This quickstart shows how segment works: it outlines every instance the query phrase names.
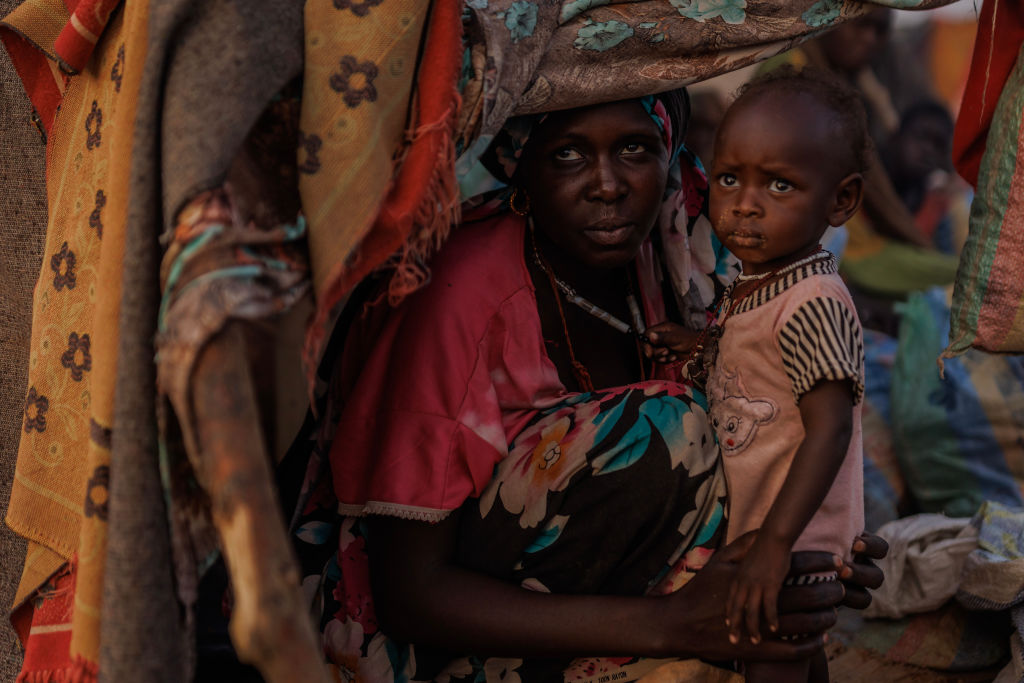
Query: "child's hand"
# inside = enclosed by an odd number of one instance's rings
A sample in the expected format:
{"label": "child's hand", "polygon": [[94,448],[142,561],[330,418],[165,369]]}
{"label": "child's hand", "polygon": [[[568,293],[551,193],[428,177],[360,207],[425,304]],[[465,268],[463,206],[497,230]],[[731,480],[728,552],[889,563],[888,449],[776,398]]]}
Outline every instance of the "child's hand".
{"label": "child's hand", "polygon": [[756,644],[761,641],[760,618],[762,611],[770,631],[778,631],[778,618],[777,603],[779,592],[789,569],[791,548],[788,544],[771,538],[767,535],[759,532],[753,544],[741,563],[738,573],[730,589],[726,611],[726,624],[730,629],[730,641],[737,644],[741,636],[741,625],[745,625],[752,642]]}
{"label": "child's hand", "polygon": [[649,342],[643,345],[644,354],[648,358],[660,363],[674,362],[690,351],[696,343],[699,337],[699,333],[687,329],[677,324],[669,322],[663,322],[648,328],[644,334]]}

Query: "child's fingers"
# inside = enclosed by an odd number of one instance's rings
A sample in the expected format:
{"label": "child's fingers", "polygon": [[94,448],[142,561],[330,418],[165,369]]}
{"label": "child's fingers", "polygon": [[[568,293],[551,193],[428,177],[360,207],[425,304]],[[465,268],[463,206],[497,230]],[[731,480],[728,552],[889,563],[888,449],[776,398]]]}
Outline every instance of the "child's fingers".
{"label": "child's fingers", "polygon": [[655,352],[654,361],[660,363],[665,364],[674,362],[677,358],[675,353],[666,348],[662,348]]}
{"label": "child's fingers", "polygon": [[760,642],[759,624],[760,614],[762,603],[762,592],[760,586],[753,586],[749,592],[745,604],[745,619],[747,630],[752,643],[756,644]]}
{"label": "child's fingers", "polygon": [[655,346],[664,347],[680,352],[692,348],[700,334],[679,325],[671,323],[660,323],[647,329],[645,333],[649,341]]}

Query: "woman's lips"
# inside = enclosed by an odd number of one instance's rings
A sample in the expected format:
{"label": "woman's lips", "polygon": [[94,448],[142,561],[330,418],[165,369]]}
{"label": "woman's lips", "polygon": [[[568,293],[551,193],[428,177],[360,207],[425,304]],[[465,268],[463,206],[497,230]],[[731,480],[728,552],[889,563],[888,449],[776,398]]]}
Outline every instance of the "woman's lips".
{"label": "woman's lips", "polygon": [[631,223],[626,225],[593,227],[584,230],[584,234],[592,241],[602,246],[615,246],[625,242],[630,238],[634,227]]}

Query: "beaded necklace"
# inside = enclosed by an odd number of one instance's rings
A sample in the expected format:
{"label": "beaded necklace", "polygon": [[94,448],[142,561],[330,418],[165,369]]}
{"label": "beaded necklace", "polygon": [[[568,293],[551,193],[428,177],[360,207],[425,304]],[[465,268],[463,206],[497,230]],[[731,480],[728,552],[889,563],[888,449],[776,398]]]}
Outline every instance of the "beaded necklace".
{"label": "beaded necklace", "polygon": [[815,252],[806,257],[777,270],[758,274],[752,274],[748,275],[743,273],[738,274],[734,281],[738,283],[741,282],[753,281],[783,275],[811,262],[821,259],[825,255],[829,253],[825,250],[819,244]]}
{"label": "beaded necklace", "polygon": [[[701,332],[695,344],[686,357],[674,363],[669,367],[683,366],[686,374],[695,385],[704,386],[714,364],[717,353],[717,345],[726,321],[739,304],[779,278],[804,266],[832,256],[818,244],[818,249],[810,255],[776,270],[760,274],[747,276],[739,275],[726,289],[715,311],[712,321]],[[757,285],[740,297],[732,300],[732,293],[741,281],[759,281]]]}
{"label": "beaded necklace", "polygon": [[559,292],[565,296],[566,300],[620,332],[634,336],[638,343],[637,347],[641,371],[641,380],[646,379],[642,354],[639,347],[639,341],[646,330],[644,321],[633,290],[632,278],[629,279],[630,291],[626,298],[633,321],[632,326],[578,294],[572,287],[557,277],[549,265],[541,255],[536,242],[532,218],[529,222],[529,231],[534,260],[537,265],[547,276],[550,283],[560,319],[574,375],[583,391],[589,392],[594,390],[593,382],[587,368],[576,358]]}

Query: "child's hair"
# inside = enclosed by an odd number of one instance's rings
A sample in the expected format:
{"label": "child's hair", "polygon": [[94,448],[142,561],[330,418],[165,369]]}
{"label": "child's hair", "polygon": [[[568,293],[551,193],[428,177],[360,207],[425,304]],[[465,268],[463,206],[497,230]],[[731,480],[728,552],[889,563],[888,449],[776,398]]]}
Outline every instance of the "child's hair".
{"label": "child's hair", "polygon": [[866,112],[860,97],[855,90],[824,71],[811,67],[796,68],[788,64],[759,76],[740,88],[733,107],[768,93],[804,94],[814,98],[833,113],[835,123],[842,133],[836,136],[837,145],[847,144],[849,149],[848,162],[848,172],[862,172],[866,170],[872,144],[868,131]]}

